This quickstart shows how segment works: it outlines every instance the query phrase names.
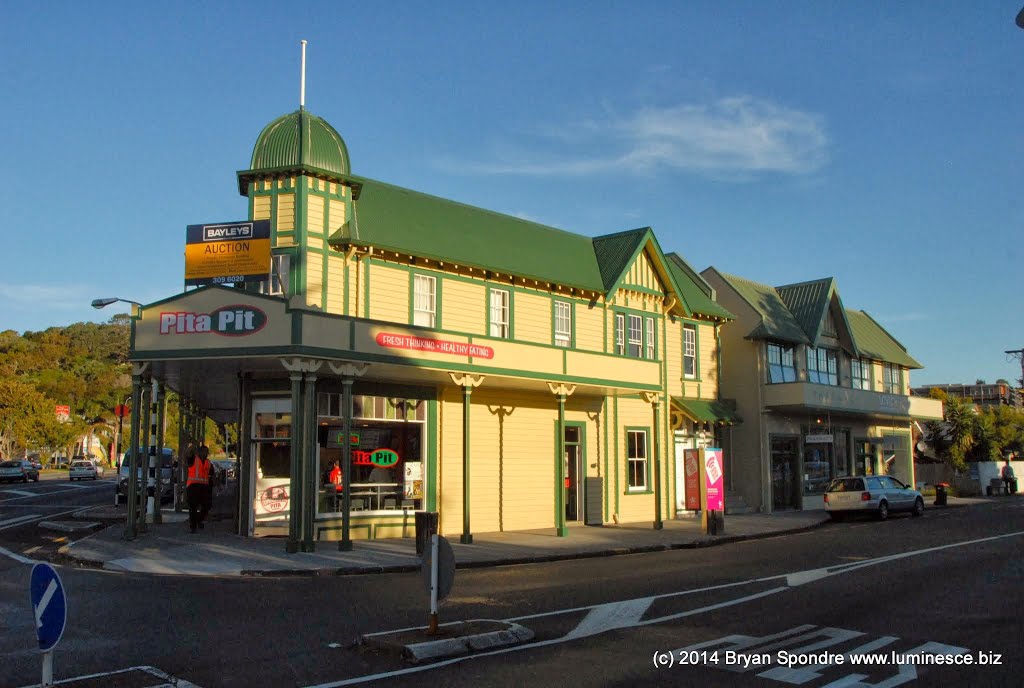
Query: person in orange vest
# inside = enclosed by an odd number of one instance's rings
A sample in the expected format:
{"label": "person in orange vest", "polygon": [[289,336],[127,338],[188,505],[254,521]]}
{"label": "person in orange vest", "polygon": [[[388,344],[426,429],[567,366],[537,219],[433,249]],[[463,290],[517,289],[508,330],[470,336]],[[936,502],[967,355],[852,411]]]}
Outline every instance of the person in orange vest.
{"label": "person in orange vest", "polygon": [[328,481],[335,486],[335,492],[342,492],[342,472],[339,463],[336,459],[333,463],[333,467],[329,473]]}
{"label": "person in orange vest", "polygon": [[207,459],[209,451],[206,446],[200,446],[197,452],[194,452],[189,461],[186,490],[189,506],[189,516],[190,532],[195,533],[199,529],[204,528],[204,522],[211,506],[212,498],[212,487],[211,482],[213,474],[211,462]]}

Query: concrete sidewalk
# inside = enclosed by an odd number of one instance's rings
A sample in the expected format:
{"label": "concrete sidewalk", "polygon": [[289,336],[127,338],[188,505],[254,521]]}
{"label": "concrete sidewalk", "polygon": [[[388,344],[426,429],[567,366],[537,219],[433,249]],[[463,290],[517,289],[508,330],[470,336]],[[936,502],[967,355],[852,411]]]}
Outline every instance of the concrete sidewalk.
{"label": "concrete sidewalk", "polygon": [[[164,509],[162,524],[149,524],[149,531],[130,542],[123,540],[125,507],[106,506],[83,512],[76,517],[92,521],[103,520],[113,525],[61,548],[60,553],[76,561],[110,570],[172,575],[244,576],[345,575],[418,571],[421,559],[416,555],[414,538],[355,540],[351,552],[339,552],[336,541],[317,541],[317,552],[287,554],[283,537],[247,538],[232,534],[230,517],[220,513],[197,534],[188,533],[187,514]],[[518,564],[703,547],[788,533],[816,527],[830,520],[824,510],[726,516],[724,536],[704,535],[698,518],[665,521],[663,530],[655,531],[649,522],[598,527],[570,526],[568,537],[557,537],[553,528],[530,531],[475,533],[473,545],[459,544],[457,536],[449,537],[458,568]],[[988,499],[949,498],[949,507],[992,501]],[[928,503],[928,511],[943,509]]]}

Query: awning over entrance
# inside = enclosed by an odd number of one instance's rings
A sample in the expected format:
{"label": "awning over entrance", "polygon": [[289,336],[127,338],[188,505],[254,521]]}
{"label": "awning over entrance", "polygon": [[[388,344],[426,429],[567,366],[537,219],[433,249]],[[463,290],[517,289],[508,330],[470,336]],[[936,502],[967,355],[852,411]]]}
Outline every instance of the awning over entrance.
{"label": "awning over entrance", "polygon": [[687,399],[680,397],[672,397],[671,402],[677,409],[696,422],[710,422],[722,425],[732,425],[742,422],[736,413],[734,400],[727,399],[719,400],[705,400]]}

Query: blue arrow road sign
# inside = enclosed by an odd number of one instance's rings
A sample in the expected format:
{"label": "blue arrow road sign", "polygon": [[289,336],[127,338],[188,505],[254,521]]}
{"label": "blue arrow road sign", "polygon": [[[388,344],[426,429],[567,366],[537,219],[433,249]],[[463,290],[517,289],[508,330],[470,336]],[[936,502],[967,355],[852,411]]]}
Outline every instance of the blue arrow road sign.
{"label": "blue arrow road sign", "polygon": [[37,563],[32,567],[30,583],[30,595],[40,649],[47,652],[53,649],[61,639],[66,623],[66,600],[63,586],[55,569],[46,563]]}

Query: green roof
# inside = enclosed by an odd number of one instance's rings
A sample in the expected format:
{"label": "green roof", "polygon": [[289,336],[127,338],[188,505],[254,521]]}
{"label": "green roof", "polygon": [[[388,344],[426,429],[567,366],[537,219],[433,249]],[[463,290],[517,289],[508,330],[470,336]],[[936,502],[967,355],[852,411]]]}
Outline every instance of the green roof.
{"label": "green roof", "polygon": [[742,422],[736,413],[736,405],[734,400],[698,400],[679,397],[672,397],[670,401],[688,416],[697,422],[710,422],[727,425],[731,425]]}
{"label": "green roof", "polygon": [[716,302],[713,298],[714,290],[682,257],[675,253],[668,253],[666,257],[669,270],[691,312],[731,320],[736,318],[733,314]]}
{"label": "green roof", "polygon": [[331,245],[353,244],[369,246],[461,265],[474,266],[504,274],[520,276],[603,293],[604,281],[591,238],[510,216],[357,176],[347,176],[344,180],[361,186],[352,219],[330,237]]}
{"label": "green roof", "polygon": [[857,349],[862,357],[899,365],[907,368],[918,369],[924,367],[907,353],[906,349],[879,324],[864,311],[846,309],[846,314]]}
{"label": "green roof", "polygon": [[296,111],[279,117],[267,125],[258,136],[252,155],[250,169],[238,173],[240,193],[247,194],[247,183],[256,173],[270,171],[305,170],[330,177],[337,178],[350,172],[349,154],[345,142],[335,129],[325,120],[301,108]]}
{"label": "green roof", "polygon": [[799,323],[790,311],[785,302],[775,288],[738,277],[719,272],[718,274],[759,314],[760,322],[746,337],[753,339],[773,339],[802,344],[811,344],[810,340]]}
{"label": "green roof", "polygon": [[794,317],[801,329],[812,343],[816,341],[824,315],[834,291],[834,281],[831,277],[818,280],[777,287],[776,291]]}
{"label": "green roof", "polygon": [[613,234],[597,237],[592,240],[594,252],[598,262],[605,293],[614,288],[624,271],[631,265],[636,254],[651,232],[650,228],[639,228]]}

